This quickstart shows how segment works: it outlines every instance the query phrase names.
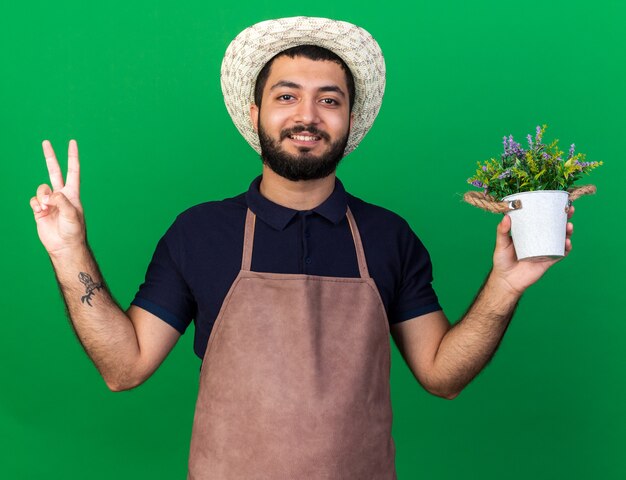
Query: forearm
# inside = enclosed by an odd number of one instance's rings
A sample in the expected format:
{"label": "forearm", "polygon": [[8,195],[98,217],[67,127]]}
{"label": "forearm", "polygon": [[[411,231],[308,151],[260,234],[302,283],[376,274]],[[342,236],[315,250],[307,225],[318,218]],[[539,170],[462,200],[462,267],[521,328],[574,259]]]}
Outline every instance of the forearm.
{"label": "forearm", "polygon": [[446,397],[453,398],[482,370],[494,355],[509,324],[521,295],[513,292],[503,284],[496,281],[490,274],[470,307],[462,319],[451,328],[444,336],[440,344],[434,360],[433,370],[436,384]]}
{"label": "forearm", "polygon": [[135,372],[139,359],[139,346],[136,333],[132,322],[110,295],[98,266],[88,246],[84,244],[79,248],[57,255],[51,255],[51,259],[73,328],[80,342],[110,388],[117,391],[132,387],[136,384]]}

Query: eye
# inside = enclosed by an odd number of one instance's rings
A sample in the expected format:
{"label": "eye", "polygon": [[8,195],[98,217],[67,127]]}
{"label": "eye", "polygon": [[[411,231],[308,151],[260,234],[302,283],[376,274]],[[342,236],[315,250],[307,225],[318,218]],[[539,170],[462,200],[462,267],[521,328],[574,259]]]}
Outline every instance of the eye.
{"label": "eye", "polygon": [[292,95],[288,94],[283,94],[279,96],[278,95],[278,100],[283,101],[288,101],[293,99],[294,98]]}

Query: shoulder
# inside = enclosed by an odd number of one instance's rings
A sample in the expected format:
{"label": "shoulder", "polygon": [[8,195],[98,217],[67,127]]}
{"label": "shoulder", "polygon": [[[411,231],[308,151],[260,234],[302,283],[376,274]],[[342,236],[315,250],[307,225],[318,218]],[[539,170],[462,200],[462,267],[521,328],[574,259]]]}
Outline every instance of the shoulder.
{"label": "shoulder", "polygon": [[408,223],[403,217],[388,209],[366,202],[361,199],[348,194],[348,204],[353,214],[363,241],[364,247],[371,255],[378,255],[384,253],[384,257],[394,259],[402,263],[413,256],[429,258],[427,249]]}
{"label": "shoulder", "polygon": [[234,197],[216,201],[205,202],[191,207],[179,214],[164,235],[163,239],[174,256],[178,258],[187,257],[189,254],[203,252],[240,237],[244,229],[247,206],[244,193]]}
{"label": "shoulder", "polygon": [[173,227],[189,229],[198,229],[222,225],[226,225],[235,221],[241,216],[245,216],[247,205],[244,192],[240,195],[222,200],[205,202],[191,207],[179,214],[172,225]]}
{"label": "shoulder", "polygon": [[350,194],[347,194],[348,204],[354,216],[360,230],[366,230],[374,229],[381,233],[386,233],[395,235],[412,233],[411,229],[407,221],[395,212],[380,206],[372,204]]}

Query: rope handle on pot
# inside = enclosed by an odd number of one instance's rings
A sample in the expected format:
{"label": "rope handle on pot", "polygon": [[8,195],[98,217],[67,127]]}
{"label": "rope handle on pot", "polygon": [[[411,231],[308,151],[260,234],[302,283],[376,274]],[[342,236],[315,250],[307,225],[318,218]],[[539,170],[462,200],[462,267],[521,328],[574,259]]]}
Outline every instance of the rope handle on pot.
{"label": "rope handle on pot", "polygon": [[[506,213],[512,210],[522,209],[522,204],[521,200],[503,201],[497,201],[492,197],[476,191],[465,192],[463,197],[464,201],[474,206],[493,213]],[[569,198],[568,207],[574,201],[582,196],[596,193],[596,187],[593,185],[587,185],[569,189]]]}

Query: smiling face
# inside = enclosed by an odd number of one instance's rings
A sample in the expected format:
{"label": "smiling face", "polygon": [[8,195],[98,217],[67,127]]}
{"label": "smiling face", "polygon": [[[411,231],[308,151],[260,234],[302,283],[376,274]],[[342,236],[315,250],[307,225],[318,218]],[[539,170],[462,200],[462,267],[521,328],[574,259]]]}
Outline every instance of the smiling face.
{"label": "smiling face", "polygon": [[282,55],[273,61],[262,95],[261,108],[251,105],[251,118],[260,140],[263,162],[277,174],[293,181],[323,178],[334,172],[343,155],[349,134],[351,119],[346,75],[339,64],[333,61],[318,61],[298,56],[291,58]]}

